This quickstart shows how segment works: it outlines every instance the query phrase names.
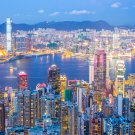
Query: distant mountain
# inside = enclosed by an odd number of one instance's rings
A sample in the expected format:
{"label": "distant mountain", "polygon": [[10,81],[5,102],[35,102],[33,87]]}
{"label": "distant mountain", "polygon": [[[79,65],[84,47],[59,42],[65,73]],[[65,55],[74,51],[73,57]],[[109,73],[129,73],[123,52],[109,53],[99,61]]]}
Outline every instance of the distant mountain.
{"label": "distant mountain", "polygon": [[[92,22],[90,21],[84,21],[80,22],[72,21],[54,22],[55,21],[50,22],[46,22],[46,21],[38,23],[33,25],[23,24],[18,24],[12,23],[12,31],[15,32],[18,30],[22,30],[26,31],[33,30],[34,27],[37,31],[38,28],[53,28],[57,30],[64,30],[69,31],[73,30],[82,29],[85,31],[87,29],[97,29],[95,30],[99,31],[103,29],[108,30],[114,30],[114,27],[108,24],[107,22],[101,20],[99,21]],[[0,25],[0,32],[2,33],[6,33],[6,23],[4,23]]]}

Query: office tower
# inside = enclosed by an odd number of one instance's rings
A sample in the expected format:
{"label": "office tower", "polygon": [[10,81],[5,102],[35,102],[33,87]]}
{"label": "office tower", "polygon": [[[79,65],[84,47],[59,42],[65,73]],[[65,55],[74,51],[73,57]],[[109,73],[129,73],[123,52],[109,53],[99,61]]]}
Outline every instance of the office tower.
{"label": "office tower", "polygon": [[55,94],[58,95],[60,94],[60,72],[59,68],[55,65],[52,65],[48,70],[48,74],[47,83],[52,83],[52,89],[55,89]]}
{"label": "office tower", "polygon": [[93,84],[92,83],[94,80],[94,65],[92,64],[90,65],[89,66],[89,84]]}
{"label": "office tower", "polygon": [[31,92],[30,97],[30,108],[31,106],[30,110],[30,114],[32,115],[30,117],[31,121],[31,125],[30,123],[32,129],[35,125],[37,117],[37,113],[38,105],[37,106],[38,98],[38,92],[35,90]]}
{"label": "office tower", "polygon": [[23,91],[23,89],[26,89],[28,85],[28,81],[27,74],[24,72],[22,71],[16,75],[18,75],[18,84],[17,82],[18,86],[18,91]]}
{"label": "office tower", "polygon": [[45,115],[47,114],[47,96],[45,95],[41,95],[40,98],[40,118],[44,117],[42,116]]}
{"label": "office tower", "polygon": [[130,135],[131,135],[131,123],[127,117],[119,117],[115,118],[111,117],[108,117],[108,118],[104,120],[104,132],[105,132],[110,135],[110,134],[113,135],[121,135],[119,134],[123,135],[127,135],[125,134]]}
{"label": "office tower", "polygon": [[58,120],[58,124],[62,123],[61,122],[61,95],[55,95],[55,111],[56,117]]}
{"label": "office tower", "polygon": [[17,112],[17,108],[18,110],[17,105],[17,97],[13,97],[13,108],[14,112]]}
{"label": "office tower", "polygon": [[11,18],[7,18],[6,31],[7,29],[7,52],[11,52],[11,47],[12,33],[12,29],[11,25],[12,21]]}
{"label": "office tower", "polygon": [[65,93],[63,94],[65,94],[64,99],[65,101],[69,101],[72,102],[72,96],[73,98],[72,94],[72,90],[68,89],[70,90],[65,89]]}
{"label": "office tower", "polygon": [[70,130],[71,126],[71,107],[65,104],[62,104],[61,107],[61,135],[64,135],[67,129],[69,128]]}
{"label": "office tower", "polygon": [[24,104],[23,99],[23,93],[22,92],[18,92],[17,97],[17,111],[18,121],[18,125],[23,125],[23,116],[24,118],[23,111],[24,111],[23,108],[23,102]]}
{"label": "office tower", "polygon": [[65,75],[61,76],[60,77],[60,87],[61,97],[61,101],[64,101],[65,97],[64,97],[66,86],[67,88],[66,80],[67,82],[67,79]]}
{"label": "office tower", "polygon": [[124,92],[125,86],[125,64],[123,60],[117,60],[116,67],[115,75],[116,77],[116,96],[120,95],[118,94],[123,94],[123,98],[125,94]]}
{"label": "office tower", "polygon": [[5,132],[5,110],[4,103],[0,101],[0,132]]}
{"label": "office tower", "polygon": [[89,94],[87,94],[87,107],[91,107],[90,108],[92,111],[93,99],[93,94],[91,93]]}
{"label": "office tower", "polygon": [[53,94],[48,94],[47,97],[47,114],[50,114],[51,117],[54,118],[56,117],[55,108],[55,95]]}
{"label": "office tower", "polygon": [[114,97],[114,115],[118,115],[122,117],[129,117],[129,111],[128,113],[129,109],[129,99],[127,98],[123,98],[122,94],[121,94],[119,95],[117,96],[119,97]]}
{"label": "office tower", "polygon": [[0,89],[0,101],[4,101],[4,90],[1,86]]}
{"label": "office tower", "polygon": [[102,100],[103,97],[106,97],[106,54],[103,49],[99,49],[95,52],[94,63],[94,88],[95,94],[94,96],[97,103],[98,104],[100,104]]}
{"label": "office tower", "polygon": [[72,135],[76,135],[77,133],[77,125],[78,121],[77,123],[78,117],[78,105],[77,104],[73,104],[72,109],[72,127],[71,125],[72,129],[71,132],[72,130]]}
{"label": "office tower", "polygon": [[123,113],[122,112],[123,117],[129,117],[129,98],[123,98],[123,106],[122,111]]}
{"label": "office tower", "polygon": [[85,88],[83,87],[78,87],[77,90],[77,99],[78,111],[81,112],[82,112],[82,100],[83,94],[85,90]]}
{"label": "office tower", "polygon": [[33,121],[31,121],[31,102],[30,98],[31,94],[29,89],[28,91],[27,89],[23,91],[23,108],[24,106],[23,115],[23,124],[25,128],[31,127],[31,123],[35,122]]}
{"label": "office tower", "polygon": [[113,49],[115,49],[119,48],[119,34],[114,33],[113,36]]}

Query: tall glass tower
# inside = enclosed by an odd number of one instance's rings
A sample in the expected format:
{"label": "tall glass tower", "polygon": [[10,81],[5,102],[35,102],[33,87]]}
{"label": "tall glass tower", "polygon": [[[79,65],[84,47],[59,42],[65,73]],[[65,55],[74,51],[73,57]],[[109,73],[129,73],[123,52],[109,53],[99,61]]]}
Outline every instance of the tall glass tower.
{"label": "tall glass tower", "polygon": [[55,94],[58,95],[60,94],[60,70],[57,66],[53,64],[48,70],[48,76],[47,81],[48,85],[50,82],[52,85],[52,89],[55,89]]}
{"label": "tall glass tower", "polygon": [[11,35],[12,37],[11,33],[12,29],[11,25],[12,21],[11,18],[7,18],[6,22],[7,21],[6,29],[7,31],[7,52],[11,52],[11,40],[12,39]]}
{"label": "tall glass tower", "polygon": [[100,104],[102,100],[103,97],[106,97],[106,54],[104,50],[105,49],[99,49],[95,52],[94,63],[94,85],[95,97],[97,104]]}

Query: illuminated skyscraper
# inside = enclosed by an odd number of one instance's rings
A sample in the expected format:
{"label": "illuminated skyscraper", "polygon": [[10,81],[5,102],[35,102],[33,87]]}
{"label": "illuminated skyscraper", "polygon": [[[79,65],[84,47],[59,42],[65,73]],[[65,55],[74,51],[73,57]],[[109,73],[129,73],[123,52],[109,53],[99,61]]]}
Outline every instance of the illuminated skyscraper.
{"label": "illuminated skyscraper", "polygon": [[38,106],[37,108],[38,98],[38,91],[35,90],[31,92],[30,99],[31,107],[30,105],[31,109],[30,111],[31,113],[30,119],[31,123],[31,127],[32,129],[35,125],[37,117],[37,112]]}
{"label": "illuminated skyscraper", "polygon": [[61,95],[55,95],[55,111],[56,117],[58,120],[58,124],[62,123],[61,122]]}
{"label": "illuminated skyscraper", "polygon": [[47,96],[45,95],[41,95],[40,98],[40,118],[44,117],[42,116],[46,114],[47,114]]}
{"label": "illuminated skyscraper", "polygon": [[94,80],[94,65],[92,64],[90,65],[89,66],[89,84],[93,84],[92,83]]}
{"label": "illuminated skyscraper", "polygon": [[11,18],[7,18],[7,24],[6,28],[7,32],[7,52],[11,52],[11,47],[12,33],[11,34],[12,30],[11,24],[12,22]]}
{"label": "illuminated skyscraper", "polygon": [[85,88],[83,87],[78,87],[77,90],[77,99],[78,111],[82,113],[82,105],[83,93],[85,92]]}
{"label": "illuminated skyscraper", "polygon": [[104,50],[103,49],[99,49],[95,52],[94,63],[94,88],[95,94],[94,96],[97,103],[97,104],[101,103],[103,97],[106,97],[106,54]]}
{"label": "illuminated skyscraper", "polygon": [[61,100],[64,101],[65,97],[64,99],[65,90],[67,86],[66,83],[67,79],[65,75],[64,76],[60,76],[60,88],[61,96]]}
{"label": "illuminated skyscraper", "polygon": [[18,125],[23,125],[23,115],[24,117],[23,112],[23,93],[22,92],[18,92],[17,97],[17,113],[18,121]]}
{"label": "illuminated skyscraper", "polygon": [[60,94],[60,72],[59,68],[55,65],[52,65],[48,70],[48,74],[47,83],[52,83],[52,89],[56,90],[55,91],[55,94],[58,95]]}
{"label": "illuminated skyscraper", "polygon": [[26,89],[28,85],[28,81],[27,74],[24,72],[22,71],[16,75],[18,75],[18,84],[17,82],[18,86],[18,91],[23,91],[23,89]]}
{"label": "illuminated skyscraper", "polygon": [[31,102],[30,98],[31,94],[29,89],[28,91],[27,89],[23,91],[23,106],[24,104],[23,109],[24,107],[23,114],[23,123],[25,124],[23,124],[25,128],[31,127],[31,123],[35,121],[31,121]]}
{"label": "illuminated skyscraper", "polygon": [[113,36],[113,49],[119,48],[119,34],[114,33]]}
{"label": "illuminated skyscraper", "polygon": [[117,60],[116,67],[115,75],[116,77],[116,96],[120,95],[118,94],[123,94],[123,98],[124,96],[125,82],[125,64],[123,60]]}

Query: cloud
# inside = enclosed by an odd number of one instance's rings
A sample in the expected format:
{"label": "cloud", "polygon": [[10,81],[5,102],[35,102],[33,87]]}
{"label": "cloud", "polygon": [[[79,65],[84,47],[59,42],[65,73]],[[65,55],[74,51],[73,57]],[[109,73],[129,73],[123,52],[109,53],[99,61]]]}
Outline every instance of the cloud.
{"label": "cloud", "polygon": [[66,14],[67,14],[67,12],[63,13]]}
{"label": "cloud", "polygon": [[41,9],[37,12],[40,13],[44,13],[44,11],[45,10]]}
{"label": "cloud", "polygon": [[128,7],[124,7],[123,9],[128,9]]}
{"label": "cloud", "polygon": [[68,13],[70,14],[74,14],[78,15],[87,14],[95,14],[95,12],[85,11],[87,10],[78,11],[74,10],[71,12]]}
{"label": "cloud", "polygon": [[132,6],[135,7],[135,5]]}
{"label": "cloud", "polygon": [[118,2],[113,4],[112,3],[111,7],[116,8],[120,7],[118,6],[122,4]]}
{"label": "cloud", "polygon": [[61,13],[59,12],[55,12],[49,15],[50,16],[55,16]]}
{"label": "cloud", "polygon": [[12,16],[20,16],[20,14],[15,14]]}

